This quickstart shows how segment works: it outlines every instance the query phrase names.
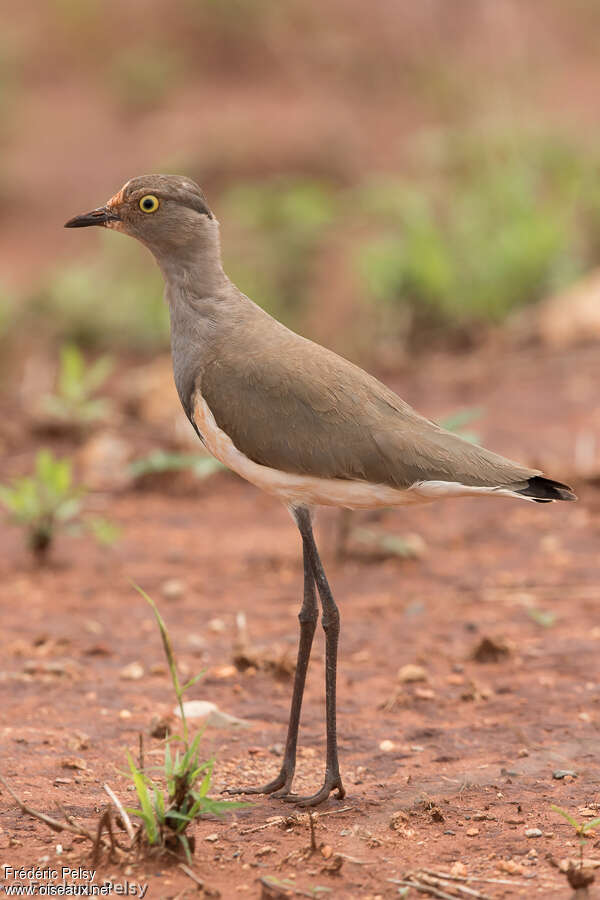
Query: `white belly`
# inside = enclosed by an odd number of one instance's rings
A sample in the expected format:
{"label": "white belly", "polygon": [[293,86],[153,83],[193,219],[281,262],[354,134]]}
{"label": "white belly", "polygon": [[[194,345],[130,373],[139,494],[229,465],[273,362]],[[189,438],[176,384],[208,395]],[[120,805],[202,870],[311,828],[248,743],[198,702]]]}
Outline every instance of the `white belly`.
{"label": "white belly", "polygon": [[433,481],[420,481],[403,490],[397,489],[385,484],[374,484],[364,481],[327,478],[289,473],[255,463],[238,450],[228,435],[219,428],[210,409],[199,391],[195,398],[193,418],[203,438],[206,447],[215,458],[242,477],[263,490],[277,497],[287,505],[319,505],[345,507],[353,509],[387,507],[424,503],[443,497],[460,496],[489,493],[514,497],[514,492],[505,489],[485,487],[470,487],[455,482]]}

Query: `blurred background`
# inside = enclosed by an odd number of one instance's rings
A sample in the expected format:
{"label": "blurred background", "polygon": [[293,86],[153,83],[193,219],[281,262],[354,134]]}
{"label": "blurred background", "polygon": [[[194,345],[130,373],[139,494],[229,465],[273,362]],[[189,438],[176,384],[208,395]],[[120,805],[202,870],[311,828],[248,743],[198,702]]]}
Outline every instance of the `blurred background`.
{"label": "blurred background", "polygon": [[[133,0],[123,3],[94,0],[25,0],[7,11],[0,41],[0,140],[2,145],[0,295],[1,378],[4,450],[22,441],[16,421],[27,414],[38,428],[62,426],[69,418],[107,419],[108,409],[73,413],[73,394],[94,358],[110,353],[85,390],[85,403],[104,389],[117,395],[121,414],[139,414],[154,426],[161,421],[163,439],[178,444],[168,358],[168,323],[159,273],[146,250],[112,233],[64,231],[65,219],[103,203],[131,176],[152,172],[188,173],[202,185],[221,224],[226,270],[244,291],[289,325],[391,379],[414,370],[417,357],[440,349],[461,358],[498,340],[506,346],[574,346],[600,338],[600,208],[597,41],[600,7],[592,0],[521,2],[514,0],[429,0],[419,3],[295,0]],[[430,414],[444,412],[425,398]]]}
{"label": "blurred background", "polygon": [[[367,862],[372,887],[398,875],[390,845],[390,827],[402,832],[395,846],[406,862],[475,861],[471,871],[533,875],[535,862],[522,835],[497,824],[525,822],[545,830],[538,874],[558,880],[559,835],[548,804],[558,802],[577,816],[593,816],[600,707],[598,602],[600,575],[600,176],[599,64],[600,4],[595,0],[98,0],[0,0],[0,602],[5,772],[37,808],[52,810],[58,802],[95,819],[103,781],[125,791],[123,744],[165,737],[154,721],[174,707],[154,622],[130,583],[142,585],[164,610],[184,682],[201,668],[207,674],[192,692],[255,725],[250,738],[218,732],[203,738],[218,757],[217,791],[226,783],[267,781],[279,766],[295,651],[302,566],[298,537],[285,508],[205,457],[174,392],[162,279],[150,254],[133,240],[103,229],[64,230],[64,221],[104,203],[132,176],[155,172],[186,174],[200,182],[221,225],[225,270],[241,289],[286,324],[370,369],[424,414],[514,459],[573,485],[582,502],[544,506],[485,499],[391,511],[322,511],[317,538],[343,612],[340,725],[344,769],[378,839],[359,824],[347,830],[346,860]],[[304,708],[301,794],[315,789],[321,763],[323,650],[317,638]],[[5,794],[2,845],[15,865],[50,859],[46,834],[36,844]],[[207,883],[223,876],[223,897],[242,890],[241,854],[229,855],[230,833],[215,848]],[[425,806],[407,831],[396,817],[410,790]],[[283,857],[257,857],[251,866],[289,872],[289,843]],[[344,896],[357,896],[358,871],[345,864],[341,885]],[[437,794],[448,799],[439,832],[430,831]],[[480,830],[451,829],[484,808]],[[297,831],[299,877],[308,835]]]}

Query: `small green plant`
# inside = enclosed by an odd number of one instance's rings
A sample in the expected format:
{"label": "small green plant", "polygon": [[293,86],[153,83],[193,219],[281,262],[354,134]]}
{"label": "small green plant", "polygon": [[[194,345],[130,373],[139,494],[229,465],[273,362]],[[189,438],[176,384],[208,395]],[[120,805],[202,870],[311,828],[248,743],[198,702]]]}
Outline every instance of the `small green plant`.
{"label": "small green plant", "polygon": [[[182,851],[190,863],[194,845],[193,838],[186,834],[188,827],[197,819],[208,813],[221,815],[227,811],[247,804],[213,800],[207,796],[211,783],[214,759],[200,762],[199,746],[202,732],[190,737],[183,699],[185,693],[204,673],[198,674],[182,685],[179,678],[176,661],[168,631],[155,603],[142,589],[134,584],[135,588],[151,607],[159,629],[181,718],[182,734],[166,738],[163,766],[157,767],[166,783],[166,790],[148,775],[141,761],[138,767],[131,754],[127,753],[130,774],[140,806],[126,811],[141,819],[147,844],[152,848],[161,850]],[[179,744],[173,756],[171,750],[171,744]]]}
{"label": "small green plant", "polygon": [[107,379],[113,367],[112,360],[105,355],[87,366],[81,351],[74,344],[68,343],[61,348],[59,368],[55,393],[45,396],[42,401],[44,411],[54,420],[65,425],[83,427],[106,417],[109,410],[109,400],[95,396]]}
{"label": "small green plant", "polygon": [[198,454],[188,454],[168,452],[163,450],[155,450],[146,456],[131,462],[129,466],[129,473],[134,478],[139,478],[149,475],[183,471],[191,471],[198,479],[204,479],[224,468],[222,463],[210,456],[202,456]]}
{"label": "small green plant", "polygon": [[336,196],[331,185],[324,181],[301,176],[287,175],[256,182],[241,182],[228,188],[221,202],[223,217],[232,223],[231,238],[226,249],[228,272],[241,288],[271,312],[282,317],[288,322],[294,322],[306,301],[315,261],[326,228],[334,219],[336,208]]}
{"label": "small green plant", "polygon": [[556,614],[554,611],[528,606],[526,609],[526,613],[532,621],[544,628],[550,628],[556,623]]}
{"label": "small green plant", "polygon": [[84,528],[88,528],[101,543],[112,543],[119,535],[117,527],[98,517],[83,517],[81,511],[85,489],[73,483],[71,460],[55,458],[50,450],[42,449],[37,453],[33,474],[15,479],[8,485],[0,485],[0,502],[8,511],[13,522],[24,529],[28,546],[39,562],[44,561],[58,530],[67,530],[74,535]]}
{"label": "small green plant", "polygon": [[598,164],[588,152],[556,141],[551,136],[521,135],[454,136],[450,131],[432,154],[423,151],[422,185],[415,188],[415,181],[375,180],[359,188],[359,202],[378,229],[361,250],[359,264],[369,296],[375,301],[387,304],[402,325],[407,319],[414,330],[444,325],[460,329],[485,322],[501,322],[512,310],[540,299],[547,293],[564,287],[597,261],[600,235],[598,211],[600,195],[593,174]]}
{"label": "small green plant", "polygon": [[86,262],[76,262],[63,266],[46,276],[39,288],[23,298],[23,306],[35,323],[36,329],[43,328],[50,336],[59,335],[80,346],[98,348],[109,347],[113,350],[150,351],[168,347],[169,335],[168,311],[164,299],[160,273],[156,267],[150,264],[144,248],[129,244],[111,235],[98,235],[101,246],[96,255]]}
{"label": "small green plant", "polygon": [[600,816],[581,824],[564,809],[556,805],[552,805],[551,809],[565,819],[572,827],[579,843],[579,862],[576,867],[571,863],[566,871],[566,875],[570,885],[576,892],[576,896],[587,896],[587,888],[594,880],[594,872],[584,868],[584,859],[583,855],[587,840],[595,828],[600,827]]}

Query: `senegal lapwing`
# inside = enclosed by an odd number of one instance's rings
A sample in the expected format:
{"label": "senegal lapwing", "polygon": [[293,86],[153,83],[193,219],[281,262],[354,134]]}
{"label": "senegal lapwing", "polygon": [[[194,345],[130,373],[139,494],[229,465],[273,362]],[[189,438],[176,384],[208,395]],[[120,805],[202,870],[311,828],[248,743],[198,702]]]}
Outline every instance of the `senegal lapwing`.
{"label": "senegal lapwing", "polygon": [[[207,450],[236,473],[286,503],[303,539],[304,595],[299,615],[300,638],[285,752],[280,774],[261,788],[231,789],[231,793],[269,793],[308,807],[321,803],[335,790],[340,799],[345,793],[339,770],[336,731],[336,667],[339,631],[339,614],[315,544],[312,526],[313,508],[320,505],[367,509],[426,502],[439,498],[469,495],[492,495],[541,502],[576,499],[570,487],[464,440],[422,416],[374,377],[327,349],[289,330],[242,293],[227,277],[221,263],[219,225],[199,186],[186,176],[148,175],[132,179],[103,206],[69,220],[65,227],[104,226],[136,238],[150,250],[163,273],[170,316],[172,356],[176,388],[187,417]],[[301,705],[310,653],[318,616],[317,592],[320,598],[326,643],[326,768],[323,786],[312,796],[300,797],[292,793]]]}

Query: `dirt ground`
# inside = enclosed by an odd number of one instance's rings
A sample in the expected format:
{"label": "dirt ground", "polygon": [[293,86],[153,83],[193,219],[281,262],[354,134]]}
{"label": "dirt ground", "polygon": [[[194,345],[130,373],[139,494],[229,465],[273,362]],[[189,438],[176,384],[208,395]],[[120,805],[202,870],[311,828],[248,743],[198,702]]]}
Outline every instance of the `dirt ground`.
{"label": "dirt ground", "polygon": [[[195,871],[212,895],[261,897],[261,878],[274,877],[302,896],[357,898],[398,896],[397,880],[418,867],[457,872],[494,881],[469,883],[487,897],[570,897],[559,862],[578,853],[571,827],[550,809],[555,803],[582,820],[600,812],[600,490],[581,475],[577,449],[600,424],[597,347],[551,355],[535,348],[492,347],[462,357],[430,356],[392,382],[406,398],[432,417],[475,404],[485,409],[477,428],[486,444],[574,482],[581,502],[546,506],[494,499],[466,500],[389,513],[363,527],[420,535],[426,547],[421,559],[375,558],[351,543],[347,560],[336,561],[333,551],[337,512],[325,510],[318,521],[322,549],[342,619],[338,705],[340,753],[347,798],[325,803],[315,829],[320,850],[308,857],[309,832],[306,818],[281,824],[269,819],[297,814],[296,809],[264,797],[222,819],[202,820],[196,827]],[[227,785],[257,784],[271,778],[280,766],[292,679],[253,667],[241,673],[231,666],[238,613],[245,612],[250,643],[294,660],[302,577],[298,536],[284,507],[233,477],[219,474],[188,491],[129,491],[103,497],[105,512],[123,527],[123,539],[108,553],[84,539],[61,538],[48,568],[33,568],[14,528],[1,524],[0,599],[3,608],[0,723],[3,774],[23,800],[52,815],[58,803],[90,825],[108,800],[101,786],[106,782],[131,806],[123,771],[127,746],[134,751],[143,732],[148,755],[160,752],[161,742],[149,736],[152,720],[175,707],[158,634],[147,607],[130,586],[131,578],[156,598],[166,620],[183,672],[207,671],[188,699],[206,699],[247,722],[247,728],[207,728],[203,741],[205,756],[216,754],[213,795]],[[22,816],[5,790],[0,793],[0,862],[13,866],[87,866],[85,846]],[[296,787],[303,793],[320,787],[324,764],[324,650],[318,629],[303,708]],[[123,873],[108,865],[95,878],[147,883],[152,899],[198,895],[197,885],[175,866],[139,863]],[[506,649],[495,662],[478,662],[472,655],[485,636]],[[401,683],[398,670],[411,663],[424,667],[426,681]],[[8,467],[18,469],[24,450],[8,441]],[[127,681],[122,670],[134,661],[143,665],[144,677]],[[591,836],[585,856],[600,859],[600,839]]]}

